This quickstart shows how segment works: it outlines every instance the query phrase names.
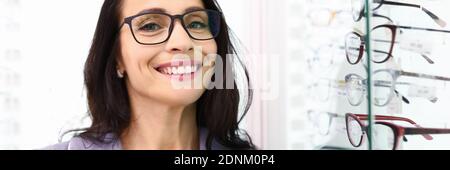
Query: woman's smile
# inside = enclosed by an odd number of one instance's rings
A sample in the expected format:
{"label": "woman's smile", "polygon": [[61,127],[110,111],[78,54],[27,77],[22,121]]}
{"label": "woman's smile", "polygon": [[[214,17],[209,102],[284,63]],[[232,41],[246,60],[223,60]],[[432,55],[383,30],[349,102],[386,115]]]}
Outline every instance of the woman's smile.
{"label": "woman's smile", "polygon": [[172,61],[166,62],[162,62],[153,67],[153,69],[163,75],[163,76],[172,80],[184,81],[194,79],[195,76],[198,76],[203,67],[202,68],[202,63],[201,61],[191,60],[176,60]]}

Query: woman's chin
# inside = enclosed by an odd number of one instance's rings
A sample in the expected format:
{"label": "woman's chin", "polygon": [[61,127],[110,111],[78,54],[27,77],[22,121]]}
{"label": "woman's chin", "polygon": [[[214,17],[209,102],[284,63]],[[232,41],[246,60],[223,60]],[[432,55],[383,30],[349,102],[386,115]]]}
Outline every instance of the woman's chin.
{"label": "woman's chin", "polygon": [[188,105],[194,103],[201,97],[205,90],[203,89],[168,89],[159,92],[163,92],[165,94],[162,94],[155,96],[156,99],[169,104],[170,105]]}
{"label": "woman's chin", "polygon": [[169,75],[159,72],[156,70],[152,70],[151,72],[157,79],[152,80],[156,86],[152,86],[148,91],[150,93],[157,99],[164,102],[180,105],[180,104],[185,105],[191,104],[196,102],[206,90],[203,86],[203,82],[202,79],[205,75],[203,68],[195,72],[191,75]]}

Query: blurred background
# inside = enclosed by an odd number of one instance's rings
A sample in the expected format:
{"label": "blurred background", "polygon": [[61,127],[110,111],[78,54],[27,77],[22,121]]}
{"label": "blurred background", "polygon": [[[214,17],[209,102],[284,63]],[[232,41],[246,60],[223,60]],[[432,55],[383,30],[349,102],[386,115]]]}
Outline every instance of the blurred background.
{"label": "blurred background", "polygon": [[[415,8],[376,3],[370,5],[373,9],[356,21],[360,13],[354,13],[364,5],[364,0],[218,0],[230,26],[240,41],[242,56],[249,68],[255,92],[253,104],[250,111],[241,126],[249,132],[257,146],[264,149],[378,149],[368,145],[378,146],[391,145],[396,137],[389,131],[380,132],[370,141],[364,138],[360,147],[353,146],[349,141],[348,128],[345,117],[346,113],[396,116],[410,119],[424,127],[446,130],[450,117],[446,105],[450,104],[449,90],[446,86],[450,72],[448,66],[450,62],[447,27],[442,21],[450,22],[450,12],[445,7],[450,6],[450,2],[445,0],[394,0],[398,2],[422,5],[442,19],[437,22],[419,8]],[[0,0],[0,149],[37,149],[57,142],[66,130],[88,126],[86,98],[83,82],[83,68],[103,0]],[[420,135],[402,137],[398,149],[450,149],[450,135],[433,135],[433,140],[422,139]],[[363,52],[358,62],[361,41],[352,32],[358,33],[363,37],[370,32],[374,38],[366,42],[373,58],[383,56],[390,59],[382,63],[367,61],[368,54]],[[373,28],[382,24],[420,27],[425,29],[390,28],[371,32]],[[376,82],[369,89],[364,80],[370,77]],[[396,124],[406,127],[415,127],[404,121]],[[377,44],[380,39],[394,45]],[[60,140],[68,140],[70,134]],[[380,73],[375,70],[390,70]],[[372,98],[367,97],[370,90]],[[394,31],[397,38],[392,37]],[[442,31],[429,31],[434,29]]]}

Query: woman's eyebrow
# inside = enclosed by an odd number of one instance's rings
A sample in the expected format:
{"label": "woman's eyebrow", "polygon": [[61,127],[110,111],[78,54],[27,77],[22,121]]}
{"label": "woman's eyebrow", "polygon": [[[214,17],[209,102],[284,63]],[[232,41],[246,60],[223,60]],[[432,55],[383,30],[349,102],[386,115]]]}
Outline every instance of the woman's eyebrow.
{"label": "woman's eyebrow", "polygon": [[156,13],[154,12],[159,13],[165,13],[166,11],[165,9],[161,8],[152,8],[148,9],[145,9],[139,12],[138,14],[151,13]]}
{"label": "woman's eyebrow", "polygon": [[185,8],[185,13],[186,13],[199,10],[204,10],[204,8],[202,7],[193,6],[195,7],[190,7],[186,9]]}
{"label": "woman's eyebrow", "polygon": [[[139,12],[138,14],[151,13],[166,13],[167,10],[162,8],[148,8],[150,9],[145,9]],[[204,10],[204,8],[195,6],[194,7],[190,7],[184,10],[185,14],[186,13],[199,10]]]}

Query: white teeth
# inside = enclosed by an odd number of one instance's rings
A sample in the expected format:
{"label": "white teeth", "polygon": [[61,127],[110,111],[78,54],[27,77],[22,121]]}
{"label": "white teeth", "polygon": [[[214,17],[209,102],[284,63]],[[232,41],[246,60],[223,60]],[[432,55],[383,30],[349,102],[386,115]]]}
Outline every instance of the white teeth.
{"label": "white teeth", "polygon": [[190,66],[186,66],[185,69],[185,73],[191,73],[192,71],[191,67]]}
{"label": "white teeth", "polygon": [[185,71],[184,67],[178,67],[178,74],[184,74],[185,72]]}
{"label": "white teeth", "polygon": [[173,67],[169,67],[161,69],[160,68],[160,72],[164,73],[165,74],[190,74],[194,72],[198,71],[198,65],[193,65],[195,66],[187,66]]}
{"label": "white teeth", "polygon": [[172,67],[171,70],[172,70],[172,74],[178,74],[178,69],[176,67]]}

